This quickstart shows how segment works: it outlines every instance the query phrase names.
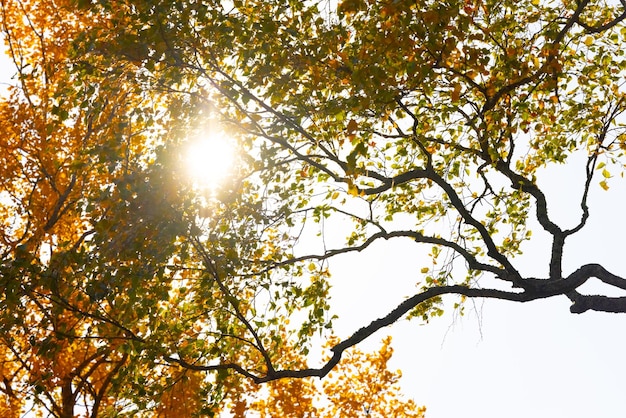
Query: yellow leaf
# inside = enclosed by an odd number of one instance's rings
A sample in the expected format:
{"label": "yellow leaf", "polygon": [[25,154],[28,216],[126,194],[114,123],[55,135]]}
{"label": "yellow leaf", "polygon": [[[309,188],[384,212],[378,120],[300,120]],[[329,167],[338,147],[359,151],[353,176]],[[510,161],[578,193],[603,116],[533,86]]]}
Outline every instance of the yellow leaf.
{"label": "yellow leaf", "polygon": [[591,36],[587,36],[584,40],[585,45],[587,46],[591,46],[594,42],[594,38]]}
{"label": "yellow leaf", "polygon": [[351,182],[348,186],[348,193],[353,196],[357,196],[359,195],[359,191],[357,187],[352,183]]}
{"label": "yellow leaf", "polygon": [[605,191],[609,189],[609,187],[607,183],[604,180],[599,183],[600,185]]}
{"label": "yellow leaf", "polygon": [[421,269],[421,273],[426,273],[430,270],[429,269],[428,267],[424,267]]}
{"label": "yellow leaf", "polygon": [[533,64],[535,67],[539,67],[540,66],[540,62],[538,58],[534,55],[532,57],[531,55],[531,59],[533,63]]}
{"label": "yellow leaf", "polygon": [[606,178],[610,178],[611,176],[610,172],[608,170],[604,169],[603,168],[602,173],[603,177]]}

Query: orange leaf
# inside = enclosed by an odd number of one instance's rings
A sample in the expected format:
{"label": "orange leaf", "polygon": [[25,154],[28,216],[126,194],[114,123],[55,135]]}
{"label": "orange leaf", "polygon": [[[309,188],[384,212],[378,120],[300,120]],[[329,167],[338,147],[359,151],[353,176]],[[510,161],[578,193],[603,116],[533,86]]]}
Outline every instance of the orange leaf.
{"label": "orange leaf", "polygon": [[347,130],[348,135],[352,135],[357,129],[358,127],[357,122],[353,119],[351,119],[348,123],[346,130]]}

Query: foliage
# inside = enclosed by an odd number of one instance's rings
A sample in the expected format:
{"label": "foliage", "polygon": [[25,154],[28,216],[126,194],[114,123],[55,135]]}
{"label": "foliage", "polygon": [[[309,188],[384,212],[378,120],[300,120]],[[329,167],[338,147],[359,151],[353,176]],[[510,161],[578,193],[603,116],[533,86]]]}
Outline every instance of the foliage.
{"label": "foliage", "polygon": [[[571,311],[626,312],[625,298],[581,294],[577,289],[591,277],[625,290],[626,281],[597,264],[587,264],[566,275],[562,270],[565,241],[584,228],[590,215],[588,200],[593,186],[609,189],[611,176],[622,172],[626,145],[623,125],[626,3],[612,5],[597,1],[480,0],[398,1],[343,0],[333,9],[332,2],[268,1],[1,0],[2,32],[17,71],[16,84],[0,104],[2,137],[0,203],[1,358],[3,414],[10,416],[30,405],[57,417],[70,417],[81,404],[89,416],[151,416],[210,415],[228,409],[236,415],[251,409],[270,416],[313,414],[421,416],[424,410],[398,400],[397,375],[385,369],[391,350],[386,339],[380,352],[370,356],[347,350],[404,316],[428,319],[443,313],[445,295],[460,295],[459,310],[466,298],[492,298],[523,302],[565,294],[572,302]],[[364,326],[346,339],[331,338],[334,318],[330,301],[331,261],[389,239],[405,239],[407,250],[431,260],[408,279],[420,288],[382,318]],[[214,120],[226,130],[239,153],[230,178],[215,189],[204,190],[185,175],[183,158],[190,136],[205,129]],[[574,154],[586,155],[585,180],[580,186],[580,222],[566,229],[550,216],[541,178],[544,168],[564,163]],[[552,238],[544,277],[526,277],[514,259],[532,239],[531,226]],[[321,366],[311,369],[304,360],[319,337],[327,340],[330,354]],[[327,401],[315,405],[318,388],[308,378],[334,375],[322,385]],[[351,399],[341,398],[349,385],[356,385]]]}

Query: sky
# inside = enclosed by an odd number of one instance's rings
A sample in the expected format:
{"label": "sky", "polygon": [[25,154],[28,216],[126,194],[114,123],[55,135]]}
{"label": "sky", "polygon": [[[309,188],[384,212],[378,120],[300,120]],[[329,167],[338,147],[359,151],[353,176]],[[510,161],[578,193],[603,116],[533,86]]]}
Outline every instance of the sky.
{"label": "sky", "polygon": [[[390,363],[392,369],[403,369],[402,385],[405,395],[426,406],[428,418],[474,417],[489,418],[552,418],[557,417],[580,418],[623,418],[626,414],[626,397],[624,393],[626,374],[626,315],[589,312],[579,315],[569,313],[570,300],[560,297],[522,304],[489,300],[469,302],[465,316],[459,317],[449,308],[444,316],[424,325],[420,322],[403,320],[380,331],[359,346],[364,350],[378,348],[384,336],[393,335],[395,353]],[[415,283],[426,260],[416,258],[413,247],[403,240],[374,245],[363,253],[351,254],[332,264],[334,310],[341,317],[336,323],[336,334],[345,338],[362,326],[384,315],[417,290]],[[596,184],[590,194],[591,215],[587,227],[566,242],[564,273],[568,274],[586,262],[598,262],[614,273],[626,275],[626,255],[623,244],[626,231],[624,216],[626,203],[626,180],[613,177],[608,193],[603,191]],[[580,155],[566,163],[549,169],[539,179],[547,194],[550,213],[562,227],[572,226],[580,217],[579,201],[584,173],[584,158]],[[515,265],[525,272],[545,277],[550,254],[545,237],[535,228],[533,239],[523,248],[525,254],[515,259]],[[0,61],[0,92],[12,73],[6,60]],[[591,293],[605,291],[596,282],[584,286]]]}

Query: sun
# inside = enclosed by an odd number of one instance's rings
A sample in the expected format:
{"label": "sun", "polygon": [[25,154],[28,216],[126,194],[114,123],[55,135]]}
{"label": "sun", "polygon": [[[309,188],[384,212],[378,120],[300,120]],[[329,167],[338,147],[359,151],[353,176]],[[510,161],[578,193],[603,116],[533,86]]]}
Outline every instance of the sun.
{"label": "sun", "polygon": [[184,164],[187,172],[196,187],[203,189],[215,190],[219,188],[229,176],[233,174],[233,167],[235,163],[235,149],[232,138],[229,138],[223,131],[218,131],[196,137],[188,142],[185,152]]}

